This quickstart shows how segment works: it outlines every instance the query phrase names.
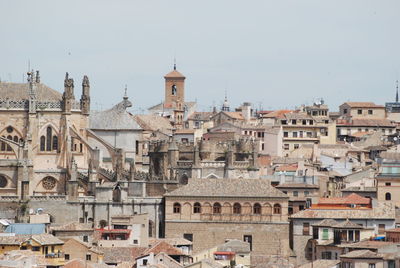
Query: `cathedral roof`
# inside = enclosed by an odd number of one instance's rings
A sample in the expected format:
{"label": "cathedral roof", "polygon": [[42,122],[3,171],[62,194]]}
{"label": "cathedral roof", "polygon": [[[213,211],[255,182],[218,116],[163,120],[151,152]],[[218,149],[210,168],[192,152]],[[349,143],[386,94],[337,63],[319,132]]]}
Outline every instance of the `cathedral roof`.
{"label": "cathedral roof", "polygon": [[185,78],[185,76],[176,70],[174,70],[170,72],[163,77],[165,78]]}
{"label": "cathedral roof", "polygon": [[188,184],[177,189],[169,193],[165,194],[165,196],[180,196],[201,197],[199,196],[208,197],[267,197],[284,198],[288,198],[287,195],[271,186],[269,181],[264,179],[207,179],[190,179]]}
{"label": "cathedral roof", "polygon": [[142,128],[135,119],[133,115],[126,111],[127,108],[132,106],[132,104],[125,96],[123,101],[119,103],[110,109],[105,111],[93,112],[90,115],[89,120],[89,124],[91,129],[100,130],[141,130]]}
{"label": "cathedral roof", "polygon": [[[20,83],[0,82],[0,99],[21,100],[29,100],[29,83]],[[39,82],[36,86],[36,99],[39,101],[62,101],[62,93],[59,92]]]}

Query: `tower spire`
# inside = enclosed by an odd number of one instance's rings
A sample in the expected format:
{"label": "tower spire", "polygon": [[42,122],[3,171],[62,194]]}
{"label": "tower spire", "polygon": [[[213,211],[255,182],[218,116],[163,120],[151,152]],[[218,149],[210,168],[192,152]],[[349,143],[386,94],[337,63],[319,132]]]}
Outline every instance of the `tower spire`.
{"label": "tower spire", "polygon": [[176,70],[176,57],[174,57],[174,70]]}
{"label": "tower spire", "polygon": [[399,97],[398,88],[399,84],[398,86],[398,80],[396,80],[396,102],[399,102]]}

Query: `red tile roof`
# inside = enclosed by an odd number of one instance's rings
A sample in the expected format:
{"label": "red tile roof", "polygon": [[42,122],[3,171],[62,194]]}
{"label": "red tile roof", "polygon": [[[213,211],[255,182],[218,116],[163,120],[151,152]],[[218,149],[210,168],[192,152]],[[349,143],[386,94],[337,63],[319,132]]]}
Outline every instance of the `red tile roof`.
{"label": "red tile roof", "polygon": [[320,198],[318,204],[362,204],[369,205],[370,203],[370,199],[368,198],[363,197],[355,193],[353,193],[346,197],[326,198]]}
{"label": "red tile roof", "polygon": [[168,255],[187,255],[180,250],[180,249],[175,247],[164,241],[161,241],[159,242],[148,249],[143,253],[143,255],[147,255],[151,253],[158,254],[162,252]]}
{"label": "red tile roof", "polygon": [[343,104],[346,104],[353,108],[384,108],[384,106],[380,105],[376,105],[375,103],[371,102],[346,102]]}

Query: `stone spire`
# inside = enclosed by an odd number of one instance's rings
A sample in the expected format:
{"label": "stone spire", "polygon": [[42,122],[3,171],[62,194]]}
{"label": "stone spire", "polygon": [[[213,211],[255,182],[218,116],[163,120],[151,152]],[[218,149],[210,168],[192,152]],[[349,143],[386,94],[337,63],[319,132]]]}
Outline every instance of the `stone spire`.
{"label": "stone spire", "polygon": [[74,91],[74,80],[71,78],[69,78],[69,75],[67,71],[64,82],[63,105],[63,111],[66,113],[71,113],[72,106],[72,102],[75,100]]}
{"label": "stone spire", "polygon": [[82,93],[80,103],[81,110],[83,114],[88,115],[89,115],[90,111],[90,83],[88,77],[85,75],[84,75],[82,83]]}

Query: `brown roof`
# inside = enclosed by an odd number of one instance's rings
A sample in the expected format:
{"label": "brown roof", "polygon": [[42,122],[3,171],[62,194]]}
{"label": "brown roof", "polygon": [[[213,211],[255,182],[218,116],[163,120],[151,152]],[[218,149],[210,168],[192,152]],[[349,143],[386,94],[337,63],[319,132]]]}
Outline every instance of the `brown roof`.
{"label": "brown roof", "polygon": [[[29,100],[29,83],[18,83],[0,82],[0,99],[21,100]],[[38,101],[62,101],[62,94],[59,92],[45,85],[40,83],[41,84],[37,84],[36,93],[36,97]]]}
{"label": "brown roof", "polygon": [[238,120],[244,120],[244,118],[240,112],[229,112],[223,111],[223,113],[224,113],[230,117]]}
{"label": "brown roof", "polygon": [[364,127],[362,126],[369,127],[395,127],[395,124],[391,121],[387,119],[360,119],[356,118],[351,120],[339,119],[337,121],[337,125],[340,126],[357,126]]}
{"label": "brown roof", "polygon": [[280,191],[271,186],[269,180],[263,179],[209,179],[203,178],[201,179],[189,179],[189,183],[171,192],[165,194],[166,197],[173,196],[187,196],[194,197],[198,196],[229,197],[273,197],[288,198],[288,196]]}
{"label": "brown roof", "polygon": [[156,255],[160,253],[164,253],[170,256],[175,255],[187,255],[180,249],[175,247],[168,243],[164,241],[160,241],[148,249],[144,252],[143,252],[142,256],[149,255],[147,254],[153,253]]}
{"label": "brown roof", "polygon": [[197,120],[206,121],[210,120],[211,116],[215,113],[212,112],[195,112],[189,116],[188,119],[189,120]]}
{"label": "brown roof", "polygon": [[363,197],[355,193],[353,193],[346,197],[325,198],[320,198],[319,200],[319,204],[362,204],[369,205],[370,203],[370,199],[368,198]]}
{"label": "brown roof", "polygon": [[137,122],[143,129],[148,130],[154,131],[159,130],[164,133],[168,133],[171,132],[172,128],[173,128],[169,120],[166,118],[156,115],[136,115],[134,116]]}
{"label": "brown roof", "polygon": [[23,235],[5,236],[1,236],[0,239],[0,245],[20,245],[26,241],[29,241],[30,239],[34,240],[40,244],[43,245],[61,245],[65,242],[61,240],[54,236],[53,235],[44,233],[45,234],[31,235]]}
{"label": "brown roof", "polygon": [[382,256],[370,250],[355,250],[345,254],[339,256],[342,258],[349,258],[366,259],[377,259],[382,258]]}
{"label": "brown roof", "polygon": [[195,130],[193,129],[177,129],[175,132],[175,134],[194,134],[195,132]]}
{"label": "brown roof", "polygon": [[176,70],[174,70],[170,72],[163,77],[166,78],[183,78],[184,80],[185,76],[184,75]]}
{"label": "brown roof", "polygon": [[280,184],[274,187],[279,188],[304,188],[311,189],[309,188],[318,189],[319,187],[319,186],[314,184],[300,183],[283,183],[285,184]]}
{"label": "brown roof", "polygon": [[384,108],[384,106],[380,105],[376,105],[375,103],[371,102],[346,102],[343,104],[346,104],[353,108]]}
{"label": "brown roof", "polygon": [[285,114],[288,113],[293,112],[290,110],[275,110],[277,111],[273,111],[264,115],[263,114],[263,118],[279,118],[283,119]]}
{"label": "brown roof", "polygon": [[314,263],[311,263],[311,262],[301,265],[302,266],[298,266],[298,268],[323,268],[332,267],[336,267],[336,265],[340,263],[340,260],[327,260],[319,259],[312,262]]}
{"label": "brown roof", "polygon": [[104,252],[104,262],[107,263],[116,263],[127,262],[131,262],[141,255],[148,248],[144,247],[97,247],[94,249]]}
{"label": "brown roof", "polygon": [[153,246],[159,242],[164,241],[173,246],[184,245],[191,245],[194,243],[182,237],[177,237],[175,238],[161,238],[163,239],[157,238],[150,238],[149,241],[149,245]]}
{"label": "brown roof", "polygon": [[336,220],[330,219],[326,219],[322,220],[322,221],[315,224],[311,224],[314,226],[323,227],[330,227],[336,225],[338,222]]}
{"label": "brown roof", "polygon": [[391,242],[383,241],[363,240],[365,241],[360,241],[355,243],[345,244],[341,245],[340,247],[350,248],[365,249],[376,249],[388,246],[388,245],[392,245],[395,243]]}
{"label": "brown roof", "polygon": [[340,228],[348,228],[359,229],[363,229],[363,226],[362,226],[351,221],[347,219],[347,220],[336,224],[331,227],[342,229]]}
{"label": "brown roof", "polygon": [[278,166],[275,171],[297,171],[298,167],[297,164],[295,165],[286,165]]}

